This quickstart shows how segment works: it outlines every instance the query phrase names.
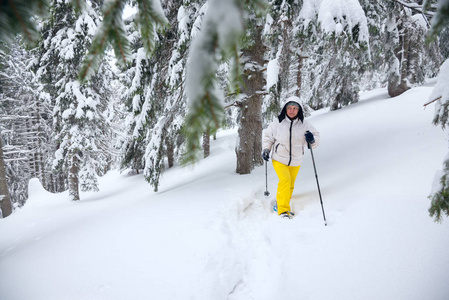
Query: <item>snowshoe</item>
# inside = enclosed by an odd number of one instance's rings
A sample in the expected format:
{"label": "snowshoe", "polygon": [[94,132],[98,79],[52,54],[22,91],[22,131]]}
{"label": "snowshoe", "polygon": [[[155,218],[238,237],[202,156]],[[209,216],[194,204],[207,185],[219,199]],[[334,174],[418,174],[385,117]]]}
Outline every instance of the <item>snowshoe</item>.
{"label": "snowshoe", "polygon": [[284,218],[292,219],[293,218],[295,214],[293,212],[287,211],[280,214],[280,216]]}

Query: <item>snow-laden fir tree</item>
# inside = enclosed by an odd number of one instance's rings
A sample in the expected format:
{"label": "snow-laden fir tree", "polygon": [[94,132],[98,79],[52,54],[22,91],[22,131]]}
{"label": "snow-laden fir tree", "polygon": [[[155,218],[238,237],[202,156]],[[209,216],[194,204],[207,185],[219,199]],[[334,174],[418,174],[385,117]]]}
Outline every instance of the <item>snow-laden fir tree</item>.
{"label": "snow-laden fir tree", "polygon": [[51,157],[53,153],[50,140],[51,134],[51,112],[48,101],[48,94],[43,92],[30,66],[33,59],[33,53],[25,50],[23,44],[18,40],[5,47],[6,51],[2,51],[0,57],[1,64],[0,77],[2,89],[1,94],[2,99],[0,103],[2,114],[0,118],[3,128],[2,133],[4,140],[4,154],[7,160],[6,169],[12,203],[18,206],[23,205],[27,198],[27,190],[29,178],[37,177],[46,189],[52,191],[51,180]]}
{"label": "snow-laden fir tree", "polygon": [[304,51],[304,41],[295,34],[294,24],[299,12],[303,5],[302,1],[270,1],[270,5],[265,18],[265,23],[263,31],[263,38],[267,46],[267,56],[268,60],[267,69],[267,82],[266,89],[268,94],[264,99],[264,107],[263,112],[265,125],[272,121],[279,113],[282,100],[292,95],[301,96],[301,88],[303,81],[302,68],[307,55]]}
{"label": "snow-laden fir tree", "polygon": [[357,0],[341,0],[337,1],[323,0],[318,2],[306,0],[297,19],[298,33],[306,44],[305,47],[309,57],[306,61],[305,81],[309,84],[308,90],[303,96],[313,109],[328,107],[334,110],[358,101],[360,74],[370,59],[368,25],[364,11]]}
{"label": "snow-laden fir tree", "polygon": [[[436,221],[441,222],[443,215],[449,216],[449,152],[443,160],[443,169],[436,174],[434,181],[434,185],[430,196],[431,202],[431,206],[429,210],[431,216],[435,217]],[[449,82],[449,59],[446,60],[441,67],[437,82],[430,97],[431,102],[437,100],[436,105],[434,121],[434,125],[440,125],[445,129],[449,124],[449,87],[447,83]],[[439,8],[434,19],[432,21],[431,35],[434,37],[443,30],[444,26],[449,23],[449,0],[441,0],[439,3]],[[430,1],[424,1],[424,6],[428,5]]]}
{"label": "snow-laden fir tree", "polygon": [[134,14],[124,21],[131,45],[131,53],[132,64],[122,72],[121,78],[122,88],[121,97],[128,113],[125,117],[125,138],[121,147],[122,154],[121,163],[121,169],[128,168],[137,173],[143,168],[144,163],[143,158],[145,146],[144,142],[145,132],[141,125],[145,123],[146,114],[142,111],[142,106],[144,99],[144,93],[149,82],[148,75],[150,71],[150,64],[145,53],[135,22],[136,15]]}
{"label": "snow-laden fir tree", "polygon": [[369,34],[370,60],[365,63],[359,73],[361,77],[360,81],[360,90],[369,90],[386,86],[387,78],[387,65],[385,59],[384,47],[385,37],[385,27],[383,25],[387,15],[383,1],[359,0],[360,4],[365,12]]}
{"label": "snow-laden fir tree", "polygon": [[12,205],[10,198],[7,181],[5,161],[3,157],[3,143],[0,135],[0,218],[4,218],[8,216],[12,213],[13,210]]}
{"label": "snow-laden fir tree", "polygon": [[229,91],[233,94],[238,94],[240,90],[241,74],[239,51],[239,42],[244,30],[246,18],[251,12],[266,8],[266,2],[262,0],[255,0],[243,2],[228,0],[221,1],[215,0],[209,0],[208,9],[199,34],[195,39],[190,50],[187,68],[186,89],[188,100],[188,112],[185,122],[186,144],[187,151],[184,157],[185,162],[198,160],[201,147],[200,140],[204,132],[209,131],[213,134],[222,125],[224,118],[224,94],[218,88],[217,74],[221,61],[229,61]]}
{"label": "snow-laden fir tree", "polygon": [[[148,91],[147,98],[154,102],[159,102],[160,107],[158,111],[154,111],[156,123],[152,129],[147,139],[147,145],[145,153],[145,162],[144,175],[147,181],[157,190],[161,172],[166,166],[171,167],[179,160],[184,150],[184,138],[182,134],[182,127],[186,111],[185,79],[186,75],[187,55],[191,40],[197,33],[198,27],[204,14],[204,1],[185,1],[180,5],[175,1],[167,1],[165,11],[170,24],[170,29],[160,38],[157,59],[157,65],[163,66],[158,74],[157,87]],[[204,140],[209,140],[207,135]],[[159,99],[165,99],[162,103]]]}
{"label": "snow-laden fir tree", "polygon": [[79,200],[79,190],[97,190],[97,177],[99,170],[104,170],[104,166],[107,162],[99,154],[109,135],[104,132],[110,129],[105,126],[103,112],[107,107],[108,90],[113,76],[108,63],[103,61],[97,66],[98,72],[85,82],[80,82],[77,78],[81,63],[85,57],[100,22],[100,1],[89,1],[78,14],[70,1],[51,1],[50,17],[43,22],[42,29],[43,39],[39,46],[38,69],[38,75],[41,82],[45,84],[45,90],[49,93],[54,106],[53,113],[53,122],[57,147],[55,154],[54,167],[57,172],[65,174],[68,181],[69,195],[72,200]]}
{"label": "snow-laden fir tree", "polygon": [[429,22],[426,15],[419,11],[414,10],[401,3],[393,1],[387,1],[385,4],[388,14],[385,25],[386,30],[385,47],[385,55],[388,62],[388,92],[391,97],[397,96],[409,89],[415,84],[420,84],[424,82],[425,77],[435,77],[440,63],[440,56],[437,41],[434,41],[426,43],[427,32],[429,27]]}
{"label": "snow-laden fir tree", "polygon": [[[123,19],[123,11],[129,0],[109,0],[104,2],[102,18],[102,22],[92,41],[89,52],[83,61],[79,75],[80,80],[84,81],[97,71],[99,67],[106,49],[111,46],[114,51],[117,61],[122,67],[132,62],[131,53],[131,46],[126,31],[125,25]],[[161,4],[159,0],[134,0],[132,3],[136,9],[135,21],[136,27],[140,34],[140,38],[143,46],[147,54],[151,54],[155,47],[156,33],[158,28],[167,25],[167,21],[162,10]]]}
{"label": "snow-laden fir tree", "polygon": [[[449,217],[449,152],[444,159],[443,164],[443,169],[436,174],[434,181],[434,185],[432,189],[432,193],[430,196],[431,202],[431,206],[429,210],[431,216],[434,216],[436,221],[441,222],[443,213],[444,214]],[[448,86],[449,78],[449,59],[442,64],[437,83],[430,97],[431,101],[437,100],[435,112],[434,123],[436,125],[440,125],[444,130],[449,124],[449,90]]]}
{"label": "snow-laden fir tree", "polygon": [[133,65],[126,70],[124,98],[132,114],[128,122],[129,137],[124,146],[124,158],[122,162],[122,168],[128,167],[136,171],[143,169],[146,180],[157,190],[161,173],[166,166],[172,167],[178,154],[182,143],[181,130],[182,121],[185,114],[185,96],[184,91],[186,55],[190,38],[190,29],[195,18],[194,14],[201,10],[192,2],[189,8],[176,1],[167,1],[163,3],[165,13],[171,26],[162,33],[159,33],[154,48],[152,57],[148,57],[142,44],[139,32],[135,31],[136,23],[133,16],[126,22],[132,37],[133,56]]}

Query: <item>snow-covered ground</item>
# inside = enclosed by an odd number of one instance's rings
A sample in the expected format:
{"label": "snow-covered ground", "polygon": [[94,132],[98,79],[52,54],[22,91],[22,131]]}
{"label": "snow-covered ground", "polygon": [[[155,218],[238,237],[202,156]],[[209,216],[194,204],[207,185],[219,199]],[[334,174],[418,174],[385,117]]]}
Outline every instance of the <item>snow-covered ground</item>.
{"label": "snow-covered ground", "polygon": [[297,181],[292,203],[297,216],[291,220],[281,218],[270,211],[269,204],[276,190],[277,179],[270,162],[268,172],[270,198],[265,198],[265,168],[260,166],[250,175],[235,175],[235,152],[236,130],[221,131],[212,143],[211,156],[192,167],[176,167],[164,172],[159,193],[155,193],[141,176],[113,171],[100,179],[100,193],[81,193],[81,202],[69,202],[67,193],[51,194],[44,191],[37,180],[30,181],[30,198],[26,206],[0,222],[0,300],[143,300],[153,299],[240,300],[287,299],[366,300],[444,300],[449,299],[449,219],[438,225],[428,216],[429,195],[435,172],[440,168],[447,151],[447,134],[431,124],[434,111],[433,106],[423,109],[433,88],[426,86],[413,89],[391,100],[384,89],[363,93],[361,102],[335,112],[321,111],[315,113],[308,119],[321,133],[321,145],[314,152],[328,226],[324,224],[310,153],[306,153]]}

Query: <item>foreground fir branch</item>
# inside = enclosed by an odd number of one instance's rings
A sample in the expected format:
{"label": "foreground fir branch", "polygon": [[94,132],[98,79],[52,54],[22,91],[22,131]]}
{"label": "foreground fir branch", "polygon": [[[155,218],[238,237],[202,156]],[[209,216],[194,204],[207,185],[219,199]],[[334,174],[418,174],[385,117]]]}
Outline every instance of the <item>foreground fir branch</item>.
{"label": "foreground fir branch", "polygon": [[434,218],[436,222],[441,223],[443,219],[443,215],[449,216],[449,175],[448,177],[449,171],[449,158],[444,163],[445,167],[444,171],[444,175],[440,179],[440,187],[433,195],[429,197],[431,200],[431,206],[429,209],[430,216]]}
{"label": "foreground fir branch", "polygon": [[224,115],[223,95],[218,92],[216,74],[221,60],[230,61],[229,87],[232,92],[239,93],[242,80],[242,70],[239,64],[240,47],[239,43],[244,33],[245,26],[248,22],[247,17],[251,11],[264,11],[268,6],[265,0],[249,0],[240,2],[232,0],[210,0],[208,11],[202,26],[202,31],[193,43],[187,68],[187,96],[189,100],[189,108],[184,125],[184,131],[186,138],[186,152],[183,158],[183,163],[190,163],[198,160],[201,156],[201,138],[205,132],[214,133],[221,127]]}
{"label": "foreground fir branch", "polygon": [[138,24],[141,35],[142,42],[144,47],[148,54],[151,54],[155,48],[156,32],[158,27],[166,27],[170,24],[165,16],[164,16],[159,0],[137,0],[138,7],[138,11],[136,20]]}
{"label": "foreground fir branch", "polygon": [[[423,9],[423,13],[429,14],[427,13],[432,12],[432,23],[430,34],[428,39],[431,40],[435,39],[442,30],[449,25],[449,0],[439,0],[437,5],[434,4],[432,0],[425,0],[422,5]],[[433,12],[433,11],[437,10],[434,14]]]}
{"label": "foreground fir branch", "polygon": [[[123,66],[131,62],[131,50],[130,45],[122,16],[125,5],[127,0],[107,0],[103,7],[103,21],[93,41],[88,54],[81,67],[79,74],[79,79],[83,81],[87,80],[97,71],[106,49],[109,44],[112,46],[118,63]],[[167,26],[168,22],[163,13],[159,0],[138,0],[138,11],[136,21],[140,30],[143,43],[146,51],[150,54],[153,50],[155,46],[156,28]]]}
{"label": "foreground fir branch", "polygon": [[[429,209],[430,216],[435,217],[435,222],[441,222],[443,215],[449,216],[449,153],[444,160],[443,165],[443,170],[437,173],[436,182],[429,197],[431,200],[431,206]],[[440,73],[436,84],[430,97],[430,99],[438,99],[436,102],[435,116],[433,121],[434,125],[440,125],[444,130],[449,124],[449,88],[446,86],[449,79],[449,59],[443,63],[440,69]]]}
{"label": "foreground fir branch", "polygon": [[34,19],[38,16],[45,16],[48,12],[48,0],[2,0],[0,3],[0,40],[8,42],[12,42],[16,34],[21,34],[26,42],[30,44],[37,42],[40,36]]}

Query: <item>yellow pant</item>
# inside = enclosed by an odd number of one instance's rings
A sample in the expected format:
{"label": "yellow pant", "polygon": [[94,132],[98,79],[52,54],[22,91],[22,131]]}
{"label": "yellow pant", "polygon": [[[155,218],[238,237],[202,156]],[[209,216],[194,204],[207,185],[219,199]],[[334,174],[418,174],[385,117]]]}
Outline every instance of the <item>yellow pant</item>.
{"label": "yellow pant", "polygon": [[292,196],[294,188],[295,181],[300,168],[300,166],[293,167],[285,165],[277,161],[272,160],[274,168],[278,176],[279,180],[276,197],[278,214],[280,214],[287,211],[291,211],[290,204],[290,200]]}

